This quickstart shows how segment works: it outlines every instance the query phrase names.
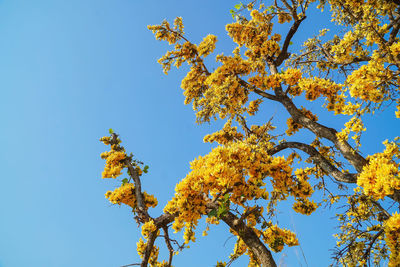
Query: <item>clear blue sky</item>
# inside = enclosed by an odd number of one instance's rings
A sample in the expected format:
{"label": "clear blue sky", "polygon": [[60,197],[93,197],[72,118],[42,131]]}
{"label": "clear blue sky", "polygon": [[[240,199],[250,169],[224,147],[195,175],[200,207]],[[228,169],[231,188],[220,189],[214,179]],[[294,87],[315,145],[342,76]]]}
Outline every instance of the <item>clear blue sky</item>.
{"label": "clear blue sky", "polygon": [[[171,198],[175,184],[189,172],[189,162],[199,155],[205,155],[211,146],[202,142],[203,136],[221,126],[221,122],[200,126],[196,125],[191,106],[184,106],[180,85],[184,72],[174,71],[165,77],[156,61],[166,50],[166,45],[156,41],[146,26],[179,16],[183,17],[188,38],[198,43],[206,34],[213,33],[219,37],[217,51],[229,53],[233,47],[225,33],[225,25],[233,20],[228,12],[236,2],[226,1],[208,1],[62,0],[1,0],[0,5],[0,107],[2,148],[0,152],[0,160],[3,172],[0,179],[0,267],[45,267],[82,266],[111,267],[140,262],[136,252],[136,243],[140,235],[129,208],[110,206],[103,194],[117,185],[116,181],[101,179],[101,173],[104,163],[99,156],[107,148],[97,140],[112,128],[119,133],[127,149],[150,166],[150,172],[143,177],[144,188],[158,197],[160,208]],[[332,211],[321,211],[309,217],[296,215],[283,205],[279,219],[283,226],[296,230],[309,266],[326,266],[331,262],[329,249],[334,246]],[[174,259],[175,266],[214,266],[217,260],[227,260],[234,244],[225,226],[213,227],[208,237],[203,238],[199,233],[197,242]],[[366,154],[382,150],[381,140],[393,137],[399,125],[392,115],[382,115],[372,123],[365,148]],[[290,248],[275,256],[277,262],[283,261],[289,266],[306,266],[298,248]],[[322,17],[305,23],[302,28],[315,33]],[[244,259],[233,266],[244,266],[248,259]],[[389,123],[392,131],[384,126]],[[281,109],[273,107],[279,114]],[[305,37],[300,34],[298,41]]]}

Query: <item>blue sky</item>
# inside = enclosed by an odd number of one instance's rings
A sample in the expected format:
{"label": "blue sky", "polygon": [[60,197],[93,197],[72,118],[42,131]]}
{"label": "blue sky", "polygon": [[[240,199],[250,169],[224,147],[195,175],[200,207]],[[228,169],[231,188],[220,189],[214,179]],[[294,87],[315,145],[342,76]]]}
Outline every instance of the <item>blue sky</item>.
{"label": "blue sky", "polygon": [[[202,142],[203,136],[221,127],[221,122],[197,126],[191,106],[183,106],[183,98],[179,85],[185,71],[173,71],[165,76],[156,61],[167,49],[166,45],[155,40],[145,26],[182,16],[189,39],[198,42],[210,32],[218,36],[217,51],[230,53],[233,46],[225,34],[225,25],[232,20],[229,10],[237,3],[229,1],[208,1],[62,0],[1,0],[0,5],[0,106],[2,146],[0,160],[2,166],[0,203],[0,267],[118,266],[139,262],[135,245],[141,234],[128,208],[111,206],[104,197],[104,193],[115,188],[116,181],[100,178],[104,163],[99,156],[107,148],[97,140],[112,128],[120,134],[126,148],[151,167],[149,173],[143,177],[144,188],[157,196],[161,207],[172,197],[175,184],[189,172],[189,162],[199,155],[205,155],[211,146]],[[332,236],[335,224],[331,221],[332,211],[322,211],[308,217],[296,215],[283,205],[279,219],[287,228],[296,229],[309,266],[327,266],[330,262],[330,250],[335,242]],[[198,241],[174,259],[175,266],[214,266],[217,260],[227,260],[234,244],[225,226],[212,228],[207,238],[198,237]],[[366,154],[382,150],[381,140],[394,137],[398,124],[390,114],[372,122],[371,133],[366,139]],[[288,266],[306,266],[298,248],[290,248],[275,256],[277,262],[283,261]],[[315,22],[321,23],[323,16],[319,15],[316,21],[304,22],[305,32],[317,32]],[[393,131],[384,128],[388,123],[395,126]],[[233,266],[245,266],[246,258]],[[303,40],[306,36],[301,32],[296,40]],[[280,108],[272,106],[279,116]]]}

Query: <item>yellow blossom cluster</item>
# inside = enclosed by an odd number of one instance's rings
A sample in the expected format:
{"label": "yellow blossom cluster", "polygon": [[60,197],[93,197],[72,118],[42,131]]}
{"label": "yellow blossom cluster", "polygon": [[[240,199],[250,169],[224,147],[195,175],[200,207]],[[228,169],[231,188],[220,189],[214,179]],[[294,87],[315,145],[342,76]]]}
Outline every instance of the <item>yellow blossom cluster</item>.
{"label": "yellow blossom cluster", "polygon": [[[307,100],[311,100],[311,101],[315,100],[321,96],[325,96],[332,105],[336,102],[339,96],[338,94],[342,88],[342,85],[341,85],[329,80],[317,77],[311,78],[303,78],[299,80],[298,85],[300,90],[305,92],[305,96]],[[333,105],[332,108],[333,110]]]}
{"label": "yellow blossom cluster", "polygon": [[343,128],[341,132],[339,132],[336,134],[339,140],[343,141],[347,141],[351,131],[355,133],[352,138],[355,140],[357,145],[361,145],[359,142],[359,137],[360,139],[361,132],[366,131],[366,129],[361,119],[357,116],[353,116],[349,121],[344,124],[345,128]]}
{"label": "yellow blossom cluster", "polygon": [[396,58],[400,53],[400,42],[396,42],[390,46],[390,51],[393,56],[394,57]]}
{"label": "yellow blossom cluster", "polygon": [[252,116],[255,115],[255,114],[258,110],[259,109],[259,105],[263,102],[261,99],[258,99],[254,100],[250,102],[248,107],[247,110],[248,114]]}
{"label": "yellow blossom cluster", "polygon": [[382,85],[387,81],[391,80],[391,72],[385,69],[383,62],[378,62],[374,60],[356,70],[348,77],[346,82],[349,86],[349,90],[352,97],[361,99],[365,101],[380,102],[384,101],[384,93]]}
{"label": "yellow blossom cluster", "polygon": [[136,199],[134,189],[134,185],[131,183],[127,183],[116,189],[113,191],[107,191],[105,195],[105,196],[110,202],[114,204],[118,204],[122,203],[132,207],[133,208],[137,207],[136,206]]}
{"label": "yellow blossom cluster", "polygon": [[140,257],[142,258],[145,253],[146,248],[147,244],[146,241],[145,243],[141,237],[137,243],[137,251]]}
{"label": "yellow blossom cluster", "polygon": [[217,225],[219,224],[219,220],[218,218],[213,216],[214,217],[207,217],[206,219],[206,223],[211,224]]}
{"label": "yellow blossom cluster", "polygon": [[[229,114],[241,114],[244,110],[243,106],[247,101],[249,92],[241,83],[239,76],[250,74],[250,64],[244,60],[239,56],[228,57],[224,56],[219,58],[223,65],[218,68],[206,78],[205,83],[203,95],[193,106],[200,110],[196,114],[198,121],[209,121],[210,117],[214,117],[217,113],[221,119],[225,118]],[[190,84],[185,84],[186,86],[190,86]]]}
{"label": "yellow blossom cluster", "polygon": [[[262,73],[249,78],[248,81],[251,84],[263,90],[276,88],[280,87],[282,82],[283,82],[287,85],[291,86],[296,85],[301,78],[302,74],[300,70],[296,69],[288,68],[283,73],[279,73],[270,75],[266,75]],[[289,92],[293,95],[299,95],[301,92],[297,86],[296,87],[290,88]]]}
{"label": "yellow blossom cluster", "polygon": [[186,223],[185,225],[185,229],[183,239],[184,237],[184,243],[187,244],[191,241],[194,242],[195,242],[196,238],[195,239],[195,234],[194,229],[195,231],[195,225],[192,223]]}
{"label": "yellow blossom cluster", "polygon": [[[206,205],[207,201],[205,196],[216,197],[222,192],[230,192],[229,198],[232,203],[243,206],[244,201],[256,199],[268,199],[268,192],[266,191],[264,179],[269,176],[275,193],[280,195],[282,200],[290,194],[299,197],[310,197],[312,190],[305,177],[302,178],[299,171],[299,178],[295,179],[292,174],[291,161],[286,160],[282,157],[271,157],[266,152],[255,147],[242,142],[238,142],[214,148],[211,153],[204,157],[200,157],[191,163],[191,171],[175,188],[175,197],[165,206],[164,211],[173,214],[180,213],[173,223],[173,227],[176,231],[180,231],[188,223],[192,223],[196,224],[201,217],[206,214]],[[249,223],[256,220],[252,216],[248,216],[248,223],[253,227],[256,223]]]}
{"label": "yellow blossom cluster", "polygon": [[296,169],[294,173],[296,178],[296,182],[294,186],[291,187],[291,195],[292,195],[297,198],[306,198],[310,197],[313,193],[314,191],[308,181],[309,177],[309,175],[311,175],[313,171],[313,169],[309,168],[304,168],[306,169],[298,168],[300,169]]}
{"label": "yellow blossom cluster", "polygon": [[198,110],[199,102],[201,98],[204,91],[209,87],[205,85],[205,81],[207,76],[204,73],[201,69],[202,68],[195,67],[191,67],[191,69],[184,78],[181,83],[181,88],[184,90],[185,102],[184,102],[186,105],[189,104],[193,101],[193,106],[194,110]]}
{"label": "yellow blossom cluster", "polygon": [[252,19],[246,22],[238,22],[226,25],[227,34],[232,38],[234,42],[241,46],[245,45],[247,47],[261,47],[264,42],[268,40],[268,38],[271,33],[272,29],[271,16],[265,12],[261,12],[255,9],[251,11],[251,15]]}
{"label": "yellow blossom cluster", "polygon": [[188,104],[193,101],[193,107],[196,112],[197,120],[199,122],[209,121],[210,119],[218,114],[222,119],[228,114],[232,114],[241,113],[245,110],[242,106],[247,102],[249,92],[243,85],[239,77],[251,73],[250,64],[238,55],[230,57],[220,55],[216,58],[224,64],[219,67],[212,73],[206,75],[200,66],[192,66],[190,71],[182,81],[181,86],[186,97],[185,104]]}
{"label": "yellow blossom cluster", "polygon": [[400,266],[398,265],[400,261],[400,215],[396,211],[385,223],[385,240],[391,252],[389,262],[389,267],[396,267]]}
{"label": "yellow blossom cluster", "polygon": [[280,228],[276,225],[273,225],[264,230],[262,234],[264,240],[274,252],[280,252],[283,248],[285,244],[289,246],[294,246],[298,245],[298,240],[295,234],[289,230]]}
{"label": "yellow blossom cluster", "polygon": [[[265,189],[260,187],[265,184],[262,180],[268,168],[268,160],[269,156],[264,152],[255,153],[251,151],[251,147],[241,142],[231,144],[225,147],[221,146],[213,149],[210,154],[204,157],[200,157],[191,163],[191,171],[176,187],[175,197],[170,201],[164,209],[165,212],[174,213],[179,211],[180,215],[174,224],[176,230],[180,230],[183,226],[183,222],[195,222],[206,213],[206,201],[203,194],[215,197],[225,190],[232,190],[231,201],[240,204],[243,200],[242,196],[247,199],[260,198],[265,195]],[[251,175],[246,182],[246,175]]]}
{"label": "yellow blossom cluster", "polygon": [[237,127],[232,127],[232,121],[233,120],[229,119],[221,130],[211,134],[205,136],[203,140],[205,142],[210,142],[208,143],[216,142],[220,144],[225,145],[233,141],[242,140],[243,140],[243,134],[239,132],[238,131]]}
{"label": "yellow blossom cluster", "polygon": [[298,83],[298,82],[302,77],[302,73],[300,70],[296,69],[288,68],[281,74],[280,75],[285,84],[292,86]]}
{"label": "yellow blossom cluster", "polygon": [[106,145],[110,145],[111,139],[111,137],[107,136],[105,136],[101,138],[100,139],[99,141]]}
{"label": "yellow blossom cluster", "polygon": [[287,13],[282,13],[284,12],[278,14],[278,22],[282,24],[286,22],[290,22],[292,19],[291,15]]}
{"label": "yellow blossom cluster", "polygon": [[340,63],[344,64],[351,61],[355,58],[360,58],[367,55],[369,52],[364,50],[362,44],[361,46],[359,40],[365,38],[361,32],[354,33],[353,31],[348,31],[341,39],[337,41],[337,43],[332,46],[330,51],[333,55],[335,63]]}
{"label": "yellow blossom cluster", "polygon": [[[115,178],[121,175],[122,171],[125,166],[123,161],[125,160],[126,156],[125,152],[123,149],[117,150],[117,145],[111,145],[111,150],[106,152],[101,153],[101,158],[106,160],[106,164],[104,170],[102,174],[102,178]],[[100,139],[104,144],[109,145],[110,143],[110,137],[104,137]]]}
{"label": "yellow blossom cluster", "polygon": [[237,240],[235,244],[233,252],[230,256],[231,260],[233,258],[237,258],[242,255],[245,254],[248,248],[244,242],[240,237],[237,237]]}
{"label": "yellow blossom cluster", "polygon": [[206,57],[215,49],[216,36],[209,35],[197,46],[186,40],[182,45],[178,41],[183,37],[178,28],[172,29],[166,21],[159,25],[148,27],[154,32],[158,40],[166,40],[172,44],[175,44],[175,49],[166,53],[158,62],[163,66],[165,74],[169,71],[173,62],[176,67],[180,67],[183,62],[187,62],[190,66],[191,70],[183,80],[181,86],[186,97],[185,102],[187,105],[193,101],[193,107],[196,113],[198,122],[208,121],[217,114],[222,118],[229,114],[242,113],[245,109],[241,107],[247,102],[247,98],[248,93],[238,77],[243,75],[247,75],[251,72],[250,64],[241,58],[239,52],[236,52],[234,57],[217,56],[217,60],[222,62],[223,65],[210,74],[205,68],[201,56]]}
{"label": "yellow blossom cluster", "polygon": [[[106,197],[111,203],[120,205],[122,203],[127,205],[133,208],[133,211],[135,211],[137,207],[134,184],[130,183],[124,183],[113,191],[108,191],[105,195]],[[147,194],[147,192],[143,192],[144,202],[147,208],[152,207],[156,207],[158,203],[157,199],[152,195]]]}
{"label": "yellow blossom cluster", "polygon": [[[164,73],[167,74],[169,71],[173,63],[178,69],[182,64],[184,62],[188,62],[190,65],[195,66],[200,62],[199,55],[198,47],[194,44],[186,40],[183,36],[184,35],[183,28],[182,18],[177,17],[174,22],[174,26],[172,29],[167,21],[163,21],[161,25],[149,25],[148,28],[154,33],[157,40],[163,40],[175,46],[173,51],[168,51],[164,56],[160,58],[158,62],[162,65]],[[209,35],[200,45],[201,51],[201,55],[206,56],[206,54],[211,53],[215,47],[216,37]],[[179,42],[184,40],[186,41],[182,44]]]}
{"label": "yellow blossom cluster", "polygon": [[[208,234],[208,230],[209,232],[210,228],[208,224],[206,228],[202,233],[202,236],[207,236]],[[216,218],[215,216],[214,218]]]}
{"label": "yellow blossom cluster", "polygon": [[[185,228],[184,238],[185,242],[194,241],[194,227],[202,216],[206,214],[207,197],[217,197],[223,192],[230,192],[229,200],[233,203],[244,207],[244,202],[254,199],[268,199],[268,192],[266,191],[264,179],[268,176],[272,178],[271,182],[275,195],[280,195],[279,199],[284,199],[289,195],[302,199],[303,206],[296,210],[308,215],[316,209],[316,203],[308,201],[313,191],[308,181],[309,171],[300,169],[295,172],[296,176],[292,176],[291,160],[287,160],[282,157],[271,157],[264,151],[242,142],[233,142],[213,149],[211,153],[204,157],[200,157],[191,163],[191,171],[175,188],[175,197],[165,206],[164,211],[173,214],[179,214],[172,226],[175,232]],[[257,223],[256,214],[250,214],[246,218],[248,227],[255,227]],[[210,223],[214,223],[218,221],[214,216],[215,221]]]}
{"label": "yellow blossom cluster", "polygon": [[161,41],[162,40],[166,41],[170,44],[174,44],[179,40],[182,38],[184,26],[182,22],[182,18],[181,17],[177,17],[174,21],[174,26],[172,29],[168,21],[164,20],[161,25],[149,25],[148,28],[150,30],[155,34],[156,39]]}
{"label": "yellow blossom cluster", "polygon": [[304,198],[297,198],[295,204],[294,202],[293,209],[297,212],[305,215],[309,215],[312,213],[317,209],[318,205],[313,201],[308,200],[310,199]]}
{"label": "yellow blossom cluster", "polygon": [[209,34],[211,35],[206,36],[200,44],[199,44],[197,49],[198,51],[199,56],[203,56],[205,57],[207,56],[214,51],[215,47],[215,44],[217,40],[216,36]]}
{"label": "yellow blossom cluster", "polygon": [[123,161],[126,157],[126,153],[122,151],[118,151],[112,150],[111,151],[102,153],[100,158],[106,159],[106,164],[103,172],[102,175],[103,178],[115,178],[121,175],[122,173],[123,168],[125,167]]}
{"label": "yellow blossom cluster", "polygon": [[358,175],[357,184],[362,187],[366,195],[370,195],[377,199],[382,199],[386,196],[394,193],[394,190],[400,190],[399,164],[394,161],[393,158],[394,157],[400,158],[400,150],[398,145],[393,142],[390,143],[386,141],[384,143],[386,147],[382,153],[377,153],[367,158],[368,164],[364,166],[363,170],[359,176]]}
{"label": "yellow blossom cluster", "polygon": [[281,86],[282,78],[281,74],[266,75],[262,75],[258,74],[248,79],[249,83],[263,90],[276,88]]}
{"label": "yellow blossom cluster", "polygon": [[197,49],[196,45],[189,42],[186,42],[182,44],[178,44],[180,43],[175,44],[175,50],[166,52],[166,54],[159,59],[158,62],[162,65],[164,74],[168,74],[171,67],[174,62],[174,66],[178,68],[185,62],[191,62],[191,63],[195,62],[198,57]]}
{"label": "yellow blossom cluster", "polygon": [[[251,20],[240,20],[234,23],[226,25],[226,29],[228,34],[240,47],[244,45],[248,50],[244,53],[248,58],[255,62],[262,58],[271,57],[277,55],[280,51],[279,41],[281,40],[281,35],[277,34],[271,35],[273,24],[271,21],[274,17],[265,10],[263,11],[254,9],[251,12]],[[284,20],[286,21],[290,20],[286,13],[280,16],[281,22]]]}
{"label": "yellow blossom cluster", "polygon": [[[157,261],[159,253],[159,247],[153,244],[149,260],[148,262],[151,267],[162,267],[167,266],[163,260],[163,262],[159,262]],[[146,250],[147,244],[147,242],[144,242],[142,238],[141,237],[137,243],[137,251],[140,257],[143,258],[144,255]]]}
{"label": "yellow blossom cluster", "polygon": [[284,157],[275,157],[273,163],[272,161],[271,167],[269,171],[269,176],[270,174],[273,178],[271,181],[273,188],[274,191],[277,192],[284,198],[287,196],[296,183],[293,179],[291,175],[293,170],[290,164],[292,162],[288,162]]}
{"label": "yellow blossom cluster", "polygon": [[400,99],[397,99],[396,102],[397,103],[396,107],[397,111],[396,109],[395,114],[396,118],[400,118]]}
{"label": "yellow blossom cluster", "polygon": [[[163,260],[162,262],[158,262],[159,251],[159,247],[153,244],[152,248],[151,246],[151,251],[148,263],[151,267],[164,267],[169,266],[167,262]],[[155,233],[158,237],[160,234],[160,232],[158,227],[157,227],[152,219],[149,219],[148,221],[143,224],[141,228],[142,230],[142,234],[145,239],[149,239],[151,233]],[[140,257],[143,259],[144,254],[145,254],[148,244],[149,243],[145,242],[141,237],[137,243],[137,251]]]}
{"label": "yellow blossom cluster", "polygon": [[142,228],[142,234],[144,238],[148,239],[150,234],[155,231],[158,230],[157,226],[155,225],[153,220],[151,219],[150,219],[142,225],[141,230]]}

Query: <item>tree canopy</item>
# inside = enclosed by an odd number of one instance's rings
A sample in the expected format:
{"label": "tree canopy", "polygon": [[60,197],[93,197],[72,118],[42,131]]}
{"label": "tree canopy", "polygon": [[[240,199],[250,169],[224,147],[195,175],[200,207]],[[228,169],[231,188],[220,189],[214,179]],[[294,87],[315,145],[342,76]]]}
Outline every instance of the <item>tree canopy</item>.
{"label": "tree canopy", "polygon": [[[177,17],[171,25],[168,21],[149,27],[156,39],[168,42],[173,48],[158,60],[166,74],[174,67],[179,68],[184,64],[188,64],[187,73],[181,84],[186,104],[192,104],[198,124],[220,119],[226,122],[220,131],[204,136],[204,142],[217,143],[208,154],[191,161],[191,172],[177,184],[174,195],[164,208],[164,213],[154,217],[149,214],[149,208],[159,204],[149,188],[141,189],[141,177],[149,168],[126,151],[118,135],[112,131],[100,140],[111,149],[100,156],[107,161],[102,178],[118,178],[126,170],[130,178],[121,179],[119,188],[105,194],[112,204],[124,204],[130,206],[137,222],[141,226],[143,238],[138,241],[137,250],[142,259],[141,266],[172,266],[172,257],[195,241],[196,226],[203,217],[208,225],[226,223],[237,240],[234,250],[226,262],[218,262],[216,266],[227,266],[245,253],[249,256],[249,266],[277,266],[272,253],[281,251],[286,246],[295,246],[299,244],[294,232],[279,225],[275,219],[281,201],[291,201],[293,210],[308,216],[317,209],[339,207],[337,241],[333,262],[346,266],[379,266],[387,261],[391,267],[400,265],[400,179],[399,174],[400,144],[398,138],[384,141],[385,149],[368,156],[362,152],[362,135],[366,130],[364,119],[383,112],[400,119],[400,44],[398,34],[400,27],[400,2],[395,0],[282,0],[278,1],[255,1],[236,5],[232,11],[233,22],[226,26],[226,31],[235,44],[235,49],[229,54],[215,54],[217,37],[210,34],[197,45],[186,37],[182,18]],[[330,9],[333,21],[341,29],[332,34],[325,28],[295,49],[291,39],[301,30],[302,22],[311,19],[315,9]],[[285,109],[288,115],[285,128],[279,127],[268,110],[270,103],[277,103]],[[319,121],[318,114],[324,112],[333,118],[339,117],[345,120],[342,129],[334,129],[327,120]],[[170,256],[166,259],[158,259],[160,247],[155,244],[156,239],[163,239]],[[182,244],[170,238],[170,227],[177,232],[183,231],[184,240]],[[321,108],[311,112],[312,101],[322,104]],[[214,68],[209,67],[211,57],[215,57],[218,65]],[[395,106],[397,110],[389,109],[389,105]]]}

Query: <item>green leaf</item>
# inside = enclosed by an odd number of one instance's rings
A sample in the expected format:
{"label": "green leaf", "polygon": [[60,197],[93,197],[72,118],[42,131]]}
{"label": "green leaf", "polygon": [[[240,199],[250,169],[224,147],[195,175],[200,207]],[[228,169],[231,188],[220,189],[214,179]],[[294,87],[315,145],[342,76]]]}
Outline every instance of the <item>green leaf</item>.
{"label": "green leaf", "polygon": [[217,211],[218,210],[214,209],[208,213],[208,217],[216,217],[217,215]]}
{"label": "green leaf", "polygon": [[127,183],[128,183],[128,179],[126,178],[125,177],[122,181],[122,183],[123,185]]}
{"label": "green leaf", "polygon": [[227,213],[228,211],[227,206],[226,208],[225,204],[221,204],[218,209],[217,214],[217,218],[219,218]]}
{"label": "green leaf", "polygon": [[244,5],[241,3],[239,4],[237,4],[233,7],[236,8],[238,10]]}
{"label": "green leaf", "polygon": [[230,12],[232,15],[236,12],[232,9],[231,8]]}
{"label": "green leaf", "polygon": [[229,194],[228,193],[224,195],[223,200],[225,202],[229,201]]}
{"label": "green leaf", "polygon": [[275,6],[271,5],[273,6],[268,6],[270,7],[266,8],[266,11],[270,12],[274,12],[275,10]]}
{"label": "green leaf", "polygon": [[293,42],[291,41],[290,40],[289,45],[293,45]]}
{"label": "green leaf", "polygon": [[147,165],[145,165],[143,169],[144,174],[145,173],[148,173],[149,166]]}
{"label": "green leaf", "polygon": [[110,134],[113,134],[114,132],[112,128],[110,128],[109,131]]}

